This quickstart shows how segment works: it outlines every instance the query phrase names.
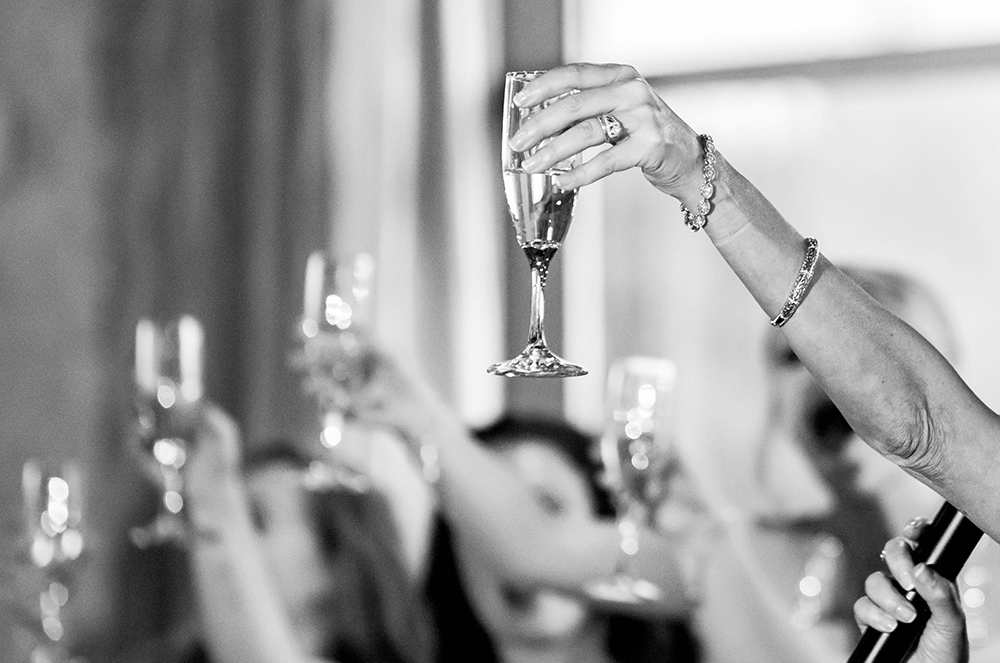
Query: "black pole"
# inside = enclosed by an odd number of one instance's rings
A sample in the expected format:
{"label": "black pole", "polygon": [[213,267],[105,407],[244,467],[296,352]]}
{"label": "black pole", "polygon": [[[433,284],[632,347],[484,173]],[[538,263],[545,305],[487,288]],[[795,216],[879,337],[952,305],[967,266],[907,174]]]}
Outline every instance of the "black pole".
{"label": "black pole", "polygon": [[[946,501],[939,510],[931,524],[923,531],[912,554],[915,563],[925,562],[944,578],[954,582],[959,572],[981,539],[983,532],[951,504]],[[905,591],[893,579],[893,585],[916,608],[917,616],[911,623],[900,622],[892,633],[884,633],[871,627],[867,628],[847,663],[901,663],[912,653],[930,616],[930,610],[926,603],[915,590]]]}

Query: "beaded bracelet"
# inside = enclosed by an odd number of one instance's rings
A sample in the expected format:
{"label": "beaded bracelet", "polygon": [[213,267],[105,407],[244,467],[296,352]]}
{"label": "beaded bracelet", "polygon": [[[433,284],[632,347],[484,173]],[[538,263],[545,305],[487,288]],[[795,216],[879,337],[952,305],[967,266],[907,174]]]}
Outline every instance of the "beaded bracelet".
{"label": "beaded bracelet", "polygon": [[701,198],[696,207],[696,214],[692,214],[682,202],[680,206],[685,225],[693,232],[697,232],[707,224],[707,216],[712,208],[710,200],[714,193],[714,187],[712,183],[716,176],[716,157],[713,139],[707,134],[700,134],[699,138],[704,150],[703,172],[704,182],[700,188]]}
{"label": "beaded bracelet", "polygon": [[792,289],[780,311],[769,323],[776,327],[781,327],[791,318],[801,303],[806,290],[812,280],[819,257],[818,242],[815,238],[809,237],[805,239],[806,245],[804,258]]}

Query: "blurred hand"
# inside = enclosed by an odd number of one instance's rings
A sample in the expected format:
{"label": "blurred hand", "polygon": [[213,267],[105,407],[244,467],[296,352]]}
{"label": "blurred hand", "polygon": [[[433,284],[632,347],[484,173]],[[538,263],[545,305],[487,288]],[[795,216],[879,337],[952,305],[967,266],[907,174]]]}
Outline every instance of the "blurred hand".
{"label": "blurred hand", "polygon": [[610,113],[623,124],[627,137],[559,178],[559,185],[565,188],[576,188],[593,182],[616,172],[639,166],[649,182],[662,191],[679,199],[692,208],[699,198],[698,192],[702,182],[702,150],[697,133],[672,111],[635,69],[628,65],[576,63],[551,69],[530,83],[514,101],[521,107],[532,106],[574,89],[579,90],[533,115],[511,141],[512,148],[522,152],[550,136],[555,137],[523,164],[529,172],[541,172],[563,159],[586,148],[601,145],[605,140],[599,116]]}
{"label": "blurred hand", "polygon": [[424,435],[466,434],[466,428],[449,406],[422,376],[395,357],[373,344],[369,344],[363,349],[361,357],[364,378],[351,396],[348,418],[367,424],[389,428],[401,435],[411,447],[418,447]]}
{"label": "blurred hand", "polygon": [[[943,578],[925,563],[914,566],[911,553],[916,540],[928,523],[923,519],[917,519],[906,526],[902,537],[896,537],[887,542],[883,552],[886,563],[893,578],[905,589],[915,588],[931,609],[931,616],[922,634],[916,651],[908,663],[966,663],[970,656],[964,616],[955,584]],[[866,595],[854,604],[855,619],[860,629],[871,626],[882,632],[890,632],[896,628],[898,621],[911,622],[915,614],[913,606],[895,588],[886,574],[877,572],[870,575],[866,582]]]}
{"label": "blurred hand", "polygon": [[197,419],[194,425],[194,442],[185,468],[187,483],[192,489],[203,488],[210,489],[213,482],[232,479],[241,476],[242,444],[240,432],[235,420],[220,407],[210,402],[205,402],[198,412]]}

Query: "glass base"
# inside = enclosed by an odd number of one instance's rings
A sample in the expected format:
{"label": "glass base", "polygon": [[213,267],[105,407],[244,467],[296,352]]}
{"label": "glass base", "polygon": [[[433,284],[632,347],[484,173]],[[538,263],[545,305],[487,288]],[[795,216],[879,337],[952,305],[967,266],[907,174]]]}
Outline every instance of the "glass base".
{"label": "glass base", "polygon": [[656,585],[648,581],[620,575],[610,579],[599,581],[589,584],[586,589],[587,594],[594,598],[602,601],[635,604],[659,601],[663,594],[662,590]]}
{"label": "glass base", "polygon": [[313,461],[307,470],[303,472],[302,481],[305,488],[310,491],[315,492],[342,490],[355,493],[366,493],[372,489],[371,480],[361,472],[345,466],[328,464],[321,461]]}
{"label": "glass base", "polygon": [[545,346],[541,344],[533,344],[527,346],[519,355],[509,360],[491,365],[487,368],[487,372],[491,374],[508,377],[573,377],[587,375],[588,371],[581,366],[565,361],[553,353]]}

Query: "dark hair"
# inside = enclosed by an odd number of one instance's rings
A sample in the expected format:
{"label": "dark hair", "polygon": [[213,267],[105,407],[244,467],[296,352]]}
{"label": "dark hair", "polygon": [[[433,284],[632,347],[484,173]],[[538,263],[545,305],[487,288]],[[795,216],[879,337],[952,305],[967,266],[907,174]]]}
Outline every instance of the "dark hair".
{"label": "dark hair", "polygon": [[473,435],[488,448],[500,448],[532,440],[548,446],[560,452],[587,480],[595,508],[595,514],[601,517],[613,517],[614,511],[611,495],[598,479],[602,470],[597,458],[596,439],[566,421],[544,416],[505,414],[490,424],[473,430]]}
{"label": "dark hair", "polygon": [[439,513],[435,520],[435,528],[432,544],[431,562],[426,585],[426,596],[436,623],[438,635],[438,663],[497,663],[498,659],[495,646],[491,637],[473,610],[460,573],[451,529],[445,517]]}
{"label": "dark hair", "polygon": [[[404,568],[399,537],[387,499],[377,491],[357,492],[342,488],[310,490],[308,501],[326,565],[336,579],[335,592],[325,607],[330,617],[329,636],[324,655],[341,663],[428,663],[434,659],[435,639],[432,624],[423,598]],[[244,458],[244,470],[249,473],[277,464],[299,469],[307,468],[311,460],[295,443],[280,439],[253,448]]]}
{"label": "dark hair", "polygon": [[[606,518],[614,516],[612,496],[599,479],[602,468],[599,463],[595,438],[564,420],[538,415],[523,415],[508,413],[486,426],[474,430],[472,434],[486,446],[494,449],[507,447],[526,442],[545,444],[563,454],[586,480],[593,497],[595,517]],[[664,661],[675,663],[694,663],[701,659],[699,644],[688,619],[679,618],[648,619],[606,612],[608,623],[606,647],[611,658],[619,663],[649,663]]]}

